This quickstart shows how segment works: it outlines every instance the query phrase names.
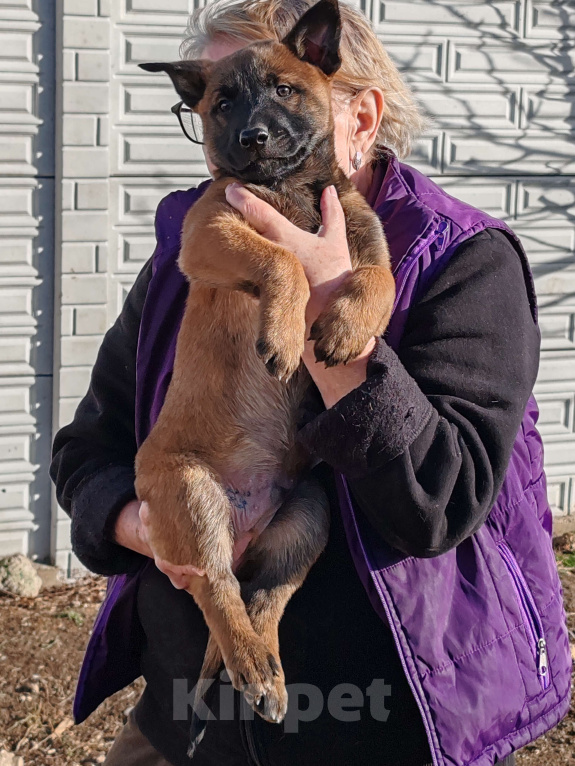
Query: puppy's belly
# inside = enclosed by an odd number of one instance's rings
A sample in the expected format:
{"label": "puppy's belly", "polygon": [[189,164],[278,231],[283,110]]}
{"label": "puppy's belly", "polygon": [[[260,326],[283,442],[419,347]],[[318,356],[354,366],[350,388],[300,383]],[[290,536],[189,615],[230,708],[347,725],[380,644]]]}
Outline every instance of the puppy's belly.
{"label": "puppy's belly", "polygon": [[276,474],[252,474],[232,472],[226,472],[222,477],[222,483],[230,500],[232,519],[236,539],[247,533],[251,533],[255,536],[259,535],[270,522],[276,512],[282,504],[290,487],[290,481]]}

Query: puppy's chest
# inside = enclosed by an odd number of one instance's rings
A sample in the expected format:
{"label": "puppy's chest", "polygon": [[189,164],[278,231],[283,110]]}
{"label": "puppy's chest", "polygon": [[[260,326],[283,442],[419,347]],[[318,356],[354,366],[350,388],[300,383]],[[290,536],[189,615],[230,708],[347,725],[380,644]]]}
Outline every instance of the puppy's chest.
{"label": "puppy's chest", "polygon": [[250,190],[259,197],[269,203],[292,223],[305,231],[316,232],[321,224],[321,214],[319,206],[319,195],[316,197],[309,187],[297,184],[280,190],[273,190],[262,186],[246,185]]}

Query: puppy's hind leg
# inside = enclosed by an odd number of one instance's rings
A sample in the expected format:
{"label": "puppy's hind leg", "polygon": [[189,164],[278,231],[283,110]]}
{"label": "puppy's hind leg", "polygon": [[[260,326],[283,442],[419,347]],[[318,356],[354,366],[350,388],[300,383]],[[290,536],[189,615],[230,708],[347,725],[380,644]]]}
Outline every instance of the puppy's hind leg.
{"label": "puppy's hind leg", "polygon": [[233,685],[241,692],[247,687],[255,689],[260,696],[273,689],[277,668],[272,652],[253,628],[241,596],[240,585],[232,570],[233,538],[230,503],[220,482],[213,470],[194,455],[168,454],[153,449],[151,442],[142,446],[137,458],[137,490],[139,498],[148,502],[152,545],[160,558],[175,565],[194,565],[202,574],[192,575],[187,591],[191,594],[202,611],[207,625],[221,652]]}
{"label": "puppy's hind leg", "polygon": [[273,692],[263,696],[247,691],[245,695],[248,702],[264,719],[273,722],[281,722],[287,710],[287,695],[284,676],[279,657],[278,627],[286,605],[295,591],[301,586],[305,578],[327,543],[329,528],[329,504],[324,491],[319,483],[310,477],[300,481],[277,512],[268,526],[247,550],[241,567],[237,574],[250,619],[254,628],[274,654],[278,668]]}

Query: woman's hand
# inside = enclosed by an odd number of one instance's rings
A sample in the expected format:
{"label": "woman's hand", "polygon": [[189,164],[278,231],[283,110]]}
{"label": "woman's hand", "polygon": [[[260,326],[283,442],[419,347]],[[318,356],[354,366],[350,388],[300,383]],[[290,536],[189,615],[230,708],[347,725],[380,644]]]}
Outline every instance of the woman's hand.
{"label": "woman's hand", "polygon": [[178,589],[187,589],[190,585],[192,576],[205,574],[194,566],[177,566],[163,560],[155,553],[150,542],[149,529],[149,509],[147,503],[135,500],[125,505],[118,517],[115,527],[115,540],[118,544],[154,559],[156,565],[170,580],[173,586]]}
{"label": "woman's hand", "polygon": [[294,253],[301,262],[310,286],[310,297],[306,312],[306,343],[302,358],[323,397],[326,407],[330,407],[366,380],[367,361],[376,345],[375,338],[371,339],[360,356],[346,365],[329,368],[315,360],[314,342],[307,340],[312,324],[325,307],[331,295],[340,285],[352,269],[351,260],[346,235],[345,216],[334,186],[325,188],[321,198],[322,225],[317,234],[311,234],[302,230],[293,224],[270,205],[239,184],[231,183],[225,190],[228,203],[240,212],[243,216],[262,236]]}
{"label": "woman's hand", "polygon": [[237,183],[231,183],[225,190],[227,200],[262,236],[294,253],[301,263],[310,286],[310,297],[306,313],[307,332],[325,306],[330,295],[342,282],[352,269],[346,234],[345,216],[334,186],[326,187],[321,198],[322,225],[317,234],[311,234],[297,227],[267,203],[256,196],[246,188]]}
{"label": "woman's hand", "polygon": [[139,513],[142,503],[137,500],[133,500],[124,506],[117,518],[114,530],[114,539],[117,544],[146,556],[153,558],[153,553],[146,539],[143,531]]}

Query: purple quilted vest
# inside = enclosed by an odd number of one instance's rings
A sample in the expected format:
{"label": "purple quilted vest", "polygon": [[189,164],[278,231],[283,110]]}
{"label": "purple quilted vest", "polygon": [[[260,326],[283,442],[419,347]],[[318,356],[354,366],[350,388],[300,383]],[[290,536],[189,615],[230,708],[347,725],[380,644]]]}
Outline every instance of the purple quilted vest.
{"label": "purple quilted vest", "polygon": [[[427,559],[406,556],[368,533],[360,514],[354,510],[344,476],[336,475],[342,515],[356,568],[376,612],[389,624],[408,680],[421,711],[435,766],[489,766],[556,725],[569,709],[571,662],[562,595],[551,543],[551,514],[546,495],[542,443],[535,427],[538,415],[535,399],[530,399],[516,440],[503,486],[486,522],[475,534],[444,555]],[[462,242],[487,227],[502,229],[510,236],[523,262],[535,320],[536,304],[528,263],[520,243],[505,224],[453,198],[420,173],[392,157],[377,170],[368,201],[383,221],[390,247],[397,288],[396,305],[385,340],[397,350],[409,311]],[[176,264],[182,221],[188,209],[207,187],[207,181],[197,189],[171,194],[159,204],[156,221],[157,243],[153,271],[141,322],[137,366],[136,428],[138,443],[143,441],[159,414],[171,376],[177,335],[188,287]],[[141,631],[134,606],[140,573],[110,578],[107,597],[98,616],[81,671],[74,710],[77,723],[85,719],[105,698],[138,677]]]}

